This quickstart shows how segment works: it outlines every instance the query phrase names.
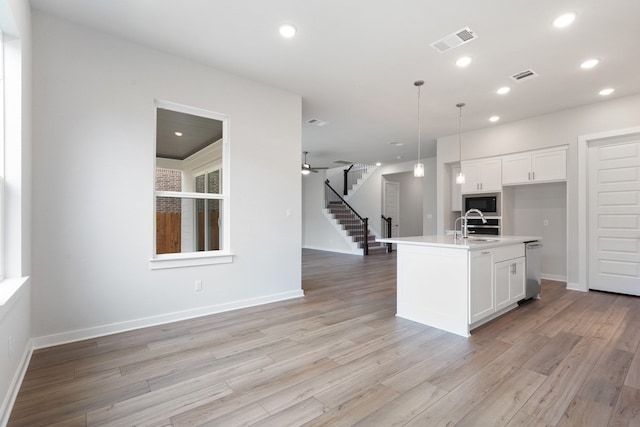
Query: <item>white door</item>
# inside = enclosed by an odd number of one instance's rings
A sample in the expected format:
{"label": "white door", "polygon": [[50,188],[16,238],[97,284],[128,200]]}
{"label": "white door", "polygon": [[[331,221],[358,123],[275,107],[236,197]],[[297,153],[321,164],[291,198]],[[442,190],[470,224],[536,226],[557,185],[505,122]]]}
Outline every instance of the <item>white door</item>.
{"label": "white door", "polygon": [[640,296],[640,135],[632,135],[611,140],[594,142],[589,147],[589,173],[588,188],[589,210],[588,218],[589,274],[589,288],[593,289]]}
{"label": "white door", "polygon": [[399,237],[399,183],[386,180],[384,182],[384,216],[392,219],[391,237]]}

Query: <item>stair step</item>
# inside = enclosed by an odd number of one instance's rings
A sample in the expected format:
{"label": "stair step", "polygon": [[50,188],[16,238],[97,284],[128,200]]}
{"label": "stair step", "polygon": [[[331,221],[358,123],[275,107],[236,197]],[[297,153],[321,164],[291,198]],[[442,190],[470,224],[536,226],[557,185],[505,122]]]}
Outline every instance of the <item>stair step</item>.
{"label": "stair step", "polygon": [[385,253],[387,248],[375,240],[375,236],[371,234],[369,230],[364,230],[363,224],[359,218],[342,202],[328,202],[327,208],[333,217],[361,249],[364,248],[365,242],[365,235],[369,253]]}

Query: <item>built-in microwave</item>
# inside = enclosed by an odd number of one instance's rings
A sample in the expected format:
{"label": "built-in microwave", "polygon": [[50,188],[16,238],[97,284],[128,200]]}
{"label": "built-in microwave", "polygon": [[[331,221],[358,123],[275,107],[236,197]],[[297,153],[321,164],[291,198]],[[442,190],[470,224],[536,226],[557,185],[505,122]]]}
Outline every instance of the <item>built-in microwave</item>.
{"label": "built-in microwave", "polygon": [[493,193],[489,194],[467,195],[463,196],[464,213],[470,209],[478,209],[486,216],[501,216],[501,210],[500,193]]}

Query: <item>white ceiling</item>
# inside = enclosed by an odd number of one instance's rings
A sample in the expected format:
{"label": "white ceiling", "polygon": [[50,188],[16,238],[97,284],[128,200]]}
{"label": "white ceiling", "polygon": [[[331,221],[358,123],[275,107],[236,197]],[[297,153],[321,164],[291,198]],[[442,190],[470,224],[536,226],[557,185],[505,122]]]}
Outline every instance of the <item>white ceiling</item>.
{"label": "white ceiling", "polygon": [[[435,138],[458,132],[458,102],[467,102],[463,114],[463,130],[494,126],[487,121],[491,115],[499,115],[503,123],[640,92],[640,0],[400,0],[395,2],[374,0],[30,0],[33,7],[114,35],[302,95],[303,101],[303,150],[310,152],[308,161],[315,166],[333,166],[333,160],[392,163],[415,159],[417,148],[417,91],[412,82],[425,79],[422,91],[422,154],[435,156]],[[468,25],[477,34],[477,39],[445,53],[438,53],[429,44]],[[551,21],[566,10],[579,13],[572,27],[555,29]],[[531,67],[540,76],[527,82],[514,83],[508,76]],[[292,39],[283,39],[277,32],[280,23],[294,23],[299,33]],[[582,70],[579,63],[594,56],[602,62],[594,69]],[[465,55],[473,58],[471,65],[463,69],[455,67],[456,58]],[[614,86],[615,93],[606,99],[598,95],[599,89]],[[304,123],[312,117],[329,123],[321,128]],[[496,88],[511,85],[512,91],[506,96],[495,95]],[[389,142],[405,143],[395,147]]]}

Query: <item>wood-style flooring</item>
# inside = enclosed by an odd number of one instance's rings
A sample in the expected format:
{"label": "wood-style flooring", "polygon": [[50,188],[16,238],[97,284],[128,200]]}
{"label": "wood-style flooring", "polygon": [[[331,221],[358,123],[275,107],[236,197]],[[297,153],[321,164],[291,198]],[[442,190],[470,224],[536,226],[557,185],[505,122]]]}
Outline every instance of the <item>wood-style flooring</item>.
{"label": "wood-style flooring", "polygon": [[468,339],[395,317],[395,253],[364,257],[305,250],[303,254],[303,285],[306,297],[34,351],[8,426],[62,425],[163,426],[355,426],[639,426],[640,418],[640,298],[597,292],[582,293],[565,290],[564,283],[544,281],[540,300],[530,302],[475,331]]}

